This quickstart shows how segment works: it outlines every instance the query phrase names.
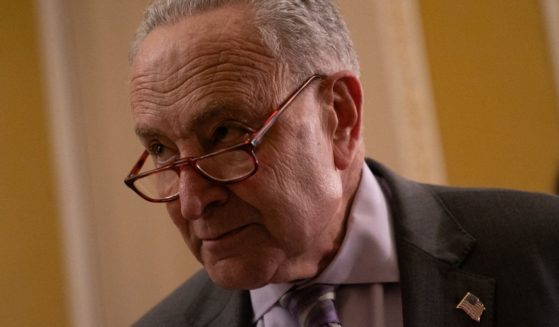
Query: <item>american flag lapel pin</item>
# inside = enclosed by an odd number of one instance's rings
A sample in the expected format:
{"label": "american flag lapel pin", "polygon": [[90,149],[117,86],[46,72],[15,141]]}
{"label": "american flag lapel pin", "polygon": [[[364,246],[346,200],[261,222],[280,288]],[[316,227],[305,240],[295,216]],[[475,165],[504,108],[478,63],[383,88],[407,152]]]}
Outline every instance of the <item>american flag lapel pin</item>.
{"label": "american flag lapel pin", "polygon": [[485,308],[484,304],[473,294],[468,292],[457,305],[455,309],[460,309],[464,311],[469,317],[477,322],[480,322],[481,316],[484,312]]}

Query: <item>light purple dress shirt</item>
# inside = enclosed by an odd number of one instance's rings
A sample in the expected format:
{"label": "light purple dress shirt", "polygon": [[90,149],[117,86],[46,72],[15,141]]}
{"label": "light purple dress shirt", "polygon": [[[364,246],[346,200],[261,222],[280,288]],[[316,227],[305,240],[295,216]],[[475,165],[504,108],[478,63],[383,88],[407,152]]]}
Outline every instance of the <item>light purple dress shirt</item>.
{"label": "light purple dress shirt", "polygon": [[[339,285],[336,294],[336,307],[343,326],[356,327],[362,326],[373,327],[403,327],[401,296],[399,284],[399,275],[394,237],[387,202],[379,184],[367,166],[364,164],[360,183],[356,193],[348,220],[347,231],[339,251],[332,261],[322,273],[307,283],[323,283]],[[297,326],[295,319],[277,303],[279,298],[294,285],[287,283],[285,284],[272,284],[250,291],[250,295],[254,314],[253,321],[257,327],[276,327]]]}

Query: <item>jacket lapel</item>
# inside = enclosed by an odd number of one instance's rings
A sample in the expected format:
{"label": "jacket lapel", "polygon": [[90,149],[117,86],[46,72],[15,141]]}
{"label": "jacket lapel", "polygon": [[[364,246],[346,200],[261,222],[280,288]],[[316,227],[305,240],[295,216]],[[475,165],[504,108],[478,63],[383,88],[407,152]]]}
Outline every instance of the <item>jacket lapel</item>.
{"label": "jacket lapel", "polygon": [[[404,323],[406,327],[433,326],[471,326],[486,327],[493,326],[494,292],[494,279],[472,274],[459,269],[475,246],[476,240],[459,225],[428,186],[408,181],[392,173],[378,163],[368,160],[368,165],[384,186],[391,205],[400,271]],[[455,307],[468,292],[475,294],[486,308],[479,323],[470,318],[464,311]]]}
{"label": "jacket lapel", "polygon": [[[436,258],[432,257],[413,245],[405,242],[399,245],[402,298],[405,327],[426,326],[481,326],[486,327],[493,326],[494,290],[494,280],[486,277],[473,275],[463,271],[458,268],[443,262],[438,262]],[[456,308],[457,304],[469,292],[477,296],[487,309],[482,314],[479,324],[471,318],[463,311]]]}

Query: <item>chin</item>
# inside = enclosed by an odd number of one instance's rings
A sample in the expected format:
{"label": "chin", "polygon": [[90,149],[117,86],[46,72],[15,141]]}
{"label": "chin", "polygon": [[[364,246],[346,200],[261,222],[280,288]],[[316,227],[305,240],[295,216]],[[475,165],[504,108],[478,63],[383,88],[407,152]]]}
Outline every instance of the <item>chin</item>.
{"label": "chin", "polygon": [[260,272],[250,271],[239,271],[235,269],[218,269],[212,268],[210,269],[206,268],[210,277],[215,284],[225,289],[232,290],[249,290],[259,288],[267,284],[268,284],[269,279]]}
{"label": "chin", "polygon": [[232,257],[220,260],[214,263],[209,263],[204,265],[211,279],[219,286],[225,289],[234,290],[247,290],[256,289],[264,286],[269,283],[273,282],[278,266],[277,264],[269,259],[265,260],[259,260],[254,256],[242,256],[240,257]]}

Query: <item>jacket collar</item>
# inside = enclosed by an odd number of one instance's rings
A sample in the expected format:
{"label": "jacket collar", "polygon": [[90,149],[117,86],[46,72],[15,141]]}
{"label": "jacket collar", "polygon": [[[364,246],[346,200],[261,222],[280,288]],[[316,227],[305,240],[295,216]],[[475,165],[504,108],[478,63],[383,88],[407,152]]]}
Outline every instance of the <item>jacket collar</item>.
{"label": "jacket collar", "polygon": [[[493,326],[493,316],[494,280],[488,277],[476,275],[463,271],[460,268],[476,245],[476,239],[462,228],[436,193],[430,186],[409,181],[396,175],[378,163],[368,159],[367,164],[384,186],[391,204],[399,262],[403,309],[405,326]],[[479,323],[469,318],[462,310],[455,308],[468,291],[474,294],[484,303],[486,308]]]}
{"label": "jacket collar", "polygon": [[369,167],[378,178],[385,181],[384,185],[388,187],[388,196],[398,234],[398,238],[409,243],[413,244],[437,259],[452,265],[460,265],[475,245],[476,240],[461,227],[432,191],[425,185],[409,181],[393,173],[383,166],[371,160],[367,160]]}

